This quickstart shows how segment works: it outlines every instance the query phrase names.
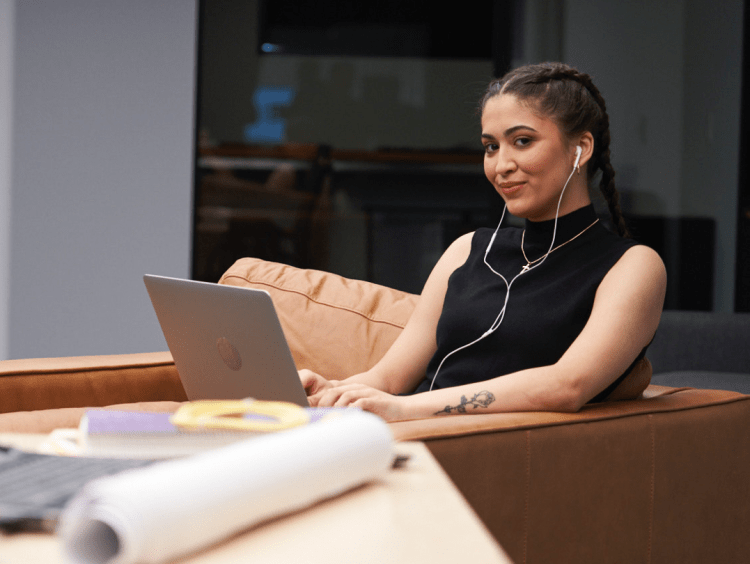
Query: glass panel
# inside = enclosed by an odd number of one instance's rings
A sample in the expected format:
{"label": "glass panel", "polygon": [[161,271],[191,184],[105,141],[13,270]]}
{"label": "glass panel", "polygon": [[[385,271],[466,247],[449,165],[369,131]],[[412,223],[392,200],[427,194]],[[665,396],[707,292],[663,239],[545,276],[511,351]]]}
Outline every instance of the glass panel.
{"label": "glass panel", "polygon": [[[196,188],[195,278],[214,281],[238,258],[252,256],[302,267],[314,267],[418,292],[437,258],[455,236],[495,220],[499,200],[484,178],[476,105],[493,73],[490,45],[492,18],[487,19],[484,40],[472,43],[473,53],[457,47],[461,34],[453,32],[453,54],[439,41],[437,52],[433,35],[445,34],[448,14],[434,14],[408,49],[402,45],[393,56],[335,56],[278,54],[298,50],[305,45],[278,31],[270,36],[260,23],[268,19],[278,24],[278,8],[272,19],[259,3],[204,2],[201,9],[200,140]],[[379,35],[381,42],[414,35],[404,32],[404,19],[417,17],[411,12],[383,17],[366,34],[363,22],[357,23],[365,36]],[[321,50],[319,29],[306,45],[309,50]],[[305,20],[303,8],[293,21],[282,22],[287,30]],[[281,43],[284,36],[298,47],[268,48],[269,42]],[[323,12],[344,3],[328,2],[319,7]],[[484,49],[484,57],[477,58],[475,49]],[[492,12],[492,2],[484,2],[486,11]],[[386,46],[378,46],[380,52],[394,51]],[[425,56],[412,56],[421,49]]]}
{"label": "glass panel", "polygon": [[[747,293],[743,250],[737,241],[739,144],[739,113],[741,102],[743,0],[727,0],[719,11],[709,0],[669,0],[657,3],[592,3],[583,1],[519,0],[489,2],[460,12],[451,31],[464,43],[484,44],[485,57],[455,49],[436,58],[427,30],[440,34],[439,19],[419,19],[394,0],[390,24],[360,3],[349,12],[334,0],[306,5],[295,15],[314,22],[313,29],[294,31],[294,22],[268,16],[260,1],[213,0],[201,3],[199,111],[200,144],[196,184],[196,221],[194,277],[215,281],[236,258],[252,256],[331,271],[417,292],[439,253],[460,233],[496,223],[502,203],[483,177],[476,102],[495,70],[526,62],[561,59],[592,75],[607,101],[612,137],[612,159],[624,211],[637,240],[655,248],[664,258],[670,276],[666,308],[731,311],[742,292]],[[341,45],[349,45],[358,56],[341,56]],[[606,220],[607,208],[597,197],[597,209]],[[278,2],[287,14],[295,2]]]}

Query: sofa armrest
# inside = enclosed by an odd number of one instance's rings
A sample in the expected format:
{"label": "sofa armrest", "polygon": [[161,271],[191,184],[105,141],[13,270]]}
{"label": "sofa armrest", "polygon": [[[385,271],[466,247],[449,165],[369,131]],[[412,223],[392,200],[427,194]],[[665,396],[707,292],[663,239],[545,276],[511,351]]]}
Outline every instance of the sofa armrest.
{"label": "sofa armrest", "polygon": [[116,404],[155,401],[186,401],[186,396],[170,353],[166,352],[136,354],[13,360],[0,362],[0,413],[74,407],[98,407]]}
{"label": "sofa armrest", "polygon": [[750,554],[750,538],[744,532],[750,528],[750,480],[746,479],[750,468],[750,397],[735,392],[649,386],[641,400],[589,404],[576,413],[525,413],[456,415],[390,424],[397,440],[423,440],[487,527],[515,562],[575,562],[579,564],[605,562],[741,562]]}

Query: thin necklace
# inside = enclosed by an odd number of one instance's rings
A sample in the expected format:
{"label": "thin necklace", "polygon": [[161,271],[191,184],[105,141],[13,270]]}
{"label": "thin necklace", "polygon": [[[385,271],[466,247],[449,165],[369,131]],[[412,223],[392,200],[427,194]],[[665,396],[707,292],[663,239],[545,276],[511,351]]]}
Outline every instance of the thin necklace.
{"label": "thin necklace", "polygon": [[544,255],[532,261],[528,259],[524,250],[525,228],[522,234],[521,250],[524,257],[527,263],[522,269],[521,273],[527,272],[531,269],[531,265],[541,260],[553,252],[558,249],[577,238],[589,229],[599,221],[598,217],[595,221],[570,239],[553,248]]}

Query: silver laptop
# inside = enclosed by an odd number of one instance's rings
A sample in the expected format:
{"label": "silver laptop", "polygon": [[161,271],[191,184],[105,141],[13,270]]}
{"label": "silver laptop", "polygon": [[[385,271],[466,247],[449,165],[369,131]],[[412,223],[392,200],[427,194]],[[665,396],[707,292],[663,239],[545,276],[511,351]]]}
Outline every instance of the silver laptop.
{"label": "silver laptop", "polygon": [[261,400],[288,401],[307,408],[309,404],[270,296],[266,291],[150,275],[144,275],[144,281],[186,393],[189,400],[212,399],[239,399],[249,397]]}

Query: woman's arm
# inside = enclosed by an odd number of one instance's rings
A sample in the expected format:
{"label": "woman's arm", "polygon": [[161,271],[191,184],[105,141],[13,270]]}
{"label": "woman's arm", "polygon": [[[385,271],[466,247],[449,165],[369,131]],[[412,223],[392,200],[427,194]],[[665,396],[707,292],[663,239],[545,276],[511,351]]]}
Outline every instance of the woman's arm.
{"label": "woman's arm", "polygon": [[623,373],[652,338],[658,325],[666,288],[666,274],[664,266],[657,253],[645,246],[636,246],[627,251],[604,278],[597,291],[591,315],[583,330],[559,361],[553,365],[520,371],[482,382],[403,397],[395,397],[352,381],[321,393],[318,405],[356,406],[377,413],[389,420],[412,419],[441,414],[525,411],[576,411]]}
{"label": "woman's arm", "polygon": [[310,398],[311,402],[314,406],[325,391],[347,384],[362,384],[392,394],[398,394],[412,391],[423,377],[429,362],[436,350],[436,328],[441,313],[450,275],[468,259],[473,233],[469,233],[454,241],[437,262],[426,282],[417,304],[404,329],[380,361],[369,370],[340,381],[330,381],[310,371],[301,371],[300,376]]}

